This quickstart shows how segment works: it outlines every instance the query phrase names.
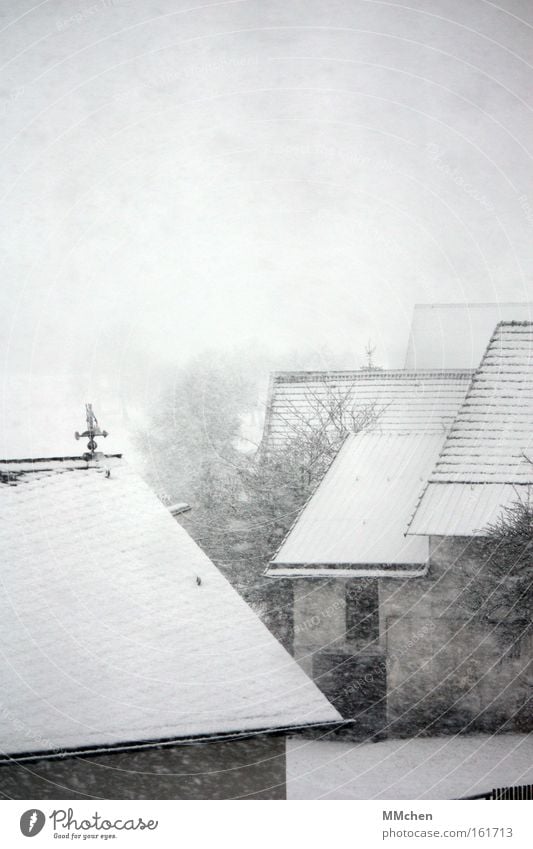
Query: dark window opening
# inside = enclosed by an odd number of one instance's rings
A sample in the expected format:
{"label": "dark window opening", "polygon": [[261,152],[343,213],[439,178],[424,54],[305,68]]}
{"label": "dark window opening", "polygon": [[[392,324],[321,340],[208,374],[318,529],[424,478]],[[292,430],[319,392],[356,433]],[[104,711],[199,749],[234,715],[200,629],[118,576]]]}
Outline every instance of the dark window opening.
{"label": "dark window opening", "polygon": [[378,590],[377,580],[366,580],[347,584],[346,589],[346,637],[348,641],[359,641],[370,642],[379,640],[379,623]]}

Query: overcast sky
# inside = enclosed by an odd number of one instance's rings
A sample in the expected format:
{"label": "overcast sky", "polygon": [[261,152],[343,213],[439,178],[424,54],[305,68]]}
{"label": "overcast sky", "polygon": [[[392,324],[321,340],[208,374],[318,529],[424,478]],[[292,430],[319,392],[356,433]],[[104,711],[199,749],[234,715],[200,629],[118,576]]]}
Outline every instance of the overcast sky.
{"label": "overcast sky", "polygon": [[0,26],[2,150],[0,161],[3,373],[70,374],[137,356],[179,363],[208,347],[230,348],[254,340],[276,352],[303,347],[351,353],[356,367],[370,335],[382,365],[401,366],[414,302],[530,300],[532,296],[533,172],[531,165],[533,4],[528,0],[411,0],[407,3],[348,0],[236,0],[210,3],[193,0],[2,0]]}

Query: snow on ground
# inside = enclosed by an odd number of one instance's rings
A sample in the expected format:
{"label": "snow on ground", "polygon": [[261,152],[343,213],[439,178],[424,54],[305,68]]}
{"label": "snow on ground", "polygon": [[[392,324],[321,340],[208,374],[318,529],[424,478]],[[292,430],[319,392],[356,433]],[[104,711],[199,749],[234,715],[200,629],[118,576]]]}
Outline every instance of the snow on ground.
{"label": "snow on ground", "polygon": [[287,797],[291,799],[455,799],[479,794],[496,787],[533,783],[533,735],[502,734],[388,740],[377,743],[345,743],[326,741],[312,741],[294,738],[287,741]]}

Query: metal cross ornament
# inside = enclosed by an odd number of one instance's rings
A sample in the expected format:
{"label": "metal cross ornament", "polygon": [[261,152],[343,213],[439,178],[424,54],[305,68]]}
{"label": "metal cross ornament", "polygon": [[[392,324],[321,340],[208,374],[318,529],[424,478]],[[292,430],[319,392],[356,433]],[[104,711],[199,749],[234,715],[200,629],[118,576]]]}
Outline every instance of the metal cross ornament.
{"label": "metal cross ornament", "polygon": [[100,429],[98,422],[92,408],[92,404],[87,403],[85,404],[86,414],[87,430],[81,433],[76,430],[75,435],[76,440],[83,438],[88,438],[87,447],[93,456],[97,448],[97,444],[94,437],[98,436],[107,437],[109,432]]}

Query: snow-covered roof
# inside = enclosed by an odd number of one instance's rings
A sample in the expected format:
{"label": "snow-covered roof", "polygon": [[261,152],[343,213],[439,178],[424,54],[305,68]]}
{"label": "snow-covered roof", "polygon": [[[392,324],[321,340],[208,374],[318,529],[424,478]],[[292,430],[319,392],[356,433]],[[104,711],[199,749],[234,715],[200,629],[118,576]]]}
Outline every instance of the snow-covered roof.
{"label": "snow-covered roof", "polygon": [[339,715],[149,488],[119,457],[108,457],[98,462],[76,459],[0,463],[0,547],[3,555],[0,570],[0,753],[13,754],[94,749],[123,744],[238,733],[339,720]]}
{"label": "snow-covered roof", "polygon": [[422,434],[375,433],[369,432],[349,436],[321,482],[289,533],[269,567],[267,574],[273,576],[314,576],[361,577],[366,575],[400,577],[406,577],[424,574],[428,556],[428,540],[424,538],[405,538],[405,529],[423,487],[439,453],[444,438],[442,434]]}
{"label": "snow-covered roof", "polygon": [[191,509],[190,505],[185,502],[177,502],[167,506],[167,508],[172,515],[175,516],[182,514],[182,513],[190,511]]}
{"label": "snow-covered roof", "polygon": [[533,481],[533,466],[526,457],[533,458],[533,322],[502,322],[497,326],[432,473],[410,526],[410,534],[479,535],[487,525],[496,519],[504,507],[526,496]]}
{"label": "snow-covered roof", "polygon": [[298,433],[298,429],[325,419],[331,409],[354,410],[368,414],[365,426],[377,431],[388,432],[411,432],[420,431],[442,433],[450,426],[465,396],[472,374],[471,370],[441,371],[370,370],[323,372],[275,372],[272,377],[263,441],[263,445],[270,448],[284,444]]}
{"label": "snow-covered roof", "polygon": [[519,302],[517,303],[481,303],[415,304],[405,363],[405,369],[431,369],[477,368],[496,324],[502,321],[533,321],[533,303]]}

